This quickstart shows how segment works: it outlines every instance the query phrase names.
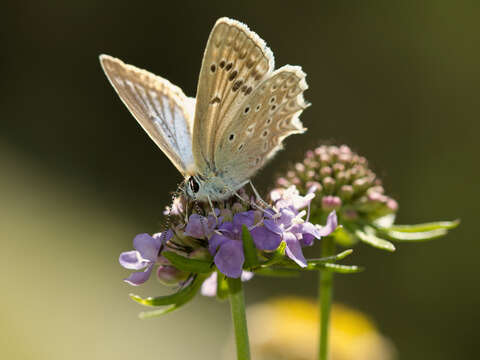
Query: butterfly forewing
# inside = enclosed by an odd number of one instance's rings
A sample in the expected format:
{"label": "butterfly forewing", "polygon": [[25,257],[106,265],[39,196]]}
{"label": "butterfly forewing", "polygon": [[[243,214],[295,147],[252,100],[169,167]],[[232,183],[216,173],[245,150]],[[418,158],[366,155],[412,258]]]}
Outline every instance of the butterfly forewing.
{"label": "butterfly forewing", "polygon": [[272,71],[274,67],[274,62],[272,53],[262,40],[245,25],[232,19],[222,18],[217,21],[210,35],[205,52],[200,73],[197,96],[192,144],[195,163],[200,172],[205,173],[214,168],[216,162],[214,157],[220,140],[218,136],[220,130],[230,124],[244,101]]}
{"label": "butterfly forewing", "polygon": [[231,122],[218,135],[220,140],[215,153],[215,165],[217,169],[221,169],[225,181],[233,186],[247,180],[271,158],[281,147],[283,139],[292,134],[301,133],[306,130],[299,119],[299,115],[309,105],[304,101],[303,93],[308,87],[305,81],[305,75],[300,67],[287,65],[275,71],[256,88],[250,96],[246,98]]}
{"label": "butterfly forewing", "polygon": [[167,80],[146,71],[124,63],[120,60],[106,55],[100,55],[100,62],[110,82],[124,103],[142,127],[184,176],[194,165],[191,141],[194,99],[186,97],[180,88],[172,84]]}

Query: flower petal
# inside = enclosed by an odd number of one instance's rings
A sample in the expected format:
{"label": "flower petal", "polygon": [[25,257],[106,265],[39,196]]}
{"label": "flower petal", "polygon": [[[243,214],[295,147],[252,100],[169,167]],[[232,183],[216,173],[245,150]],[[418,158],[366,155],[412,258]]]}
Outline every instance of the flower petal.
{"label": "flower petal", "polygon": [[314,238],[319,239],[322,237],[320,229],[311,223],[309,222],[304,222],[298,226],[300,232],[302,236],[302,238],[301,242],[302,246],[311,246],[313,243]]}
{"label": "flower petal", "polygon": [[160,240],[161,244],[165,244],[168,241],[173,237],[173,231],[170,229],[169,228],[166,232],[162,232],[156,233],[151,236],[155,239],[156,239]]}
{"label": "flower petal", "polygon": [[188,221],[184,234],[195,238],[204,238],[206,233],[208,232],[208,220],[204,217],[200,215],[196,214],[191,214],[188,220]]}
{"label": "flower petal", "polygon": [[319,231],[320,236],[327,236],[331,234],[336,229],[338,225],[338,221],[337,216],[335,211],[332,211],[328,216],[327,220],[326,225],[320,228]]}
{"label": "flower petal", "polygon": [[226,242],[231,241],[231,239],[230,238],[220,234],[215,233],[209,240],[209,250],[212,255],[214,255],[217,251],[220,246]]}
{"label": "flower petal", "polygon": [[237,278],[241,277],[243,264],[245,260],[243,251],[243,247],[242,242],[235,240],[229,240],[221,245],[214,259],[216,265],[220,272],[227,276],[231,278]]}
{"label": "flower petal", "polygon": [[146,282],[150,276],[151,273],[153,268],[153,264],[151,264],[142,272],[134,272],[127,278],[123,280],[131,285],[136,286],[137,286],[142,284]]}
{"label": "flower petal", "polygon": [[248,211],[235,214],[233,220],[234,227],[239,227],[240,229],[243,225],[247,225],[245,226],[250,227],[254,225],[254,220],[255,212],[252,210]]}
{"label": "flower petal", "polygon": [[119,257],[119,262],[124,268],[134,270],[138,270],[143,268],[147,266],[148,262],[141,258],[140,254],[135,250],[134,250],[126,252],[122,252]]}
{"label": "flower petal", "polygon": [[155,262],[158,256],[161,245],[160,239],[154,238],[148,234],[144,233],[145,234],[140,234],[135,237],[133,241],[134,248],[137,250],[142,258],[151,262]]}
{"label": "flower petal", "polygon": [[300,266],[305,267],[307,266],[307,262],[303,254],[301,246],[299,241],[294,234],[288,232],[284,234],[284,239],[286,243],[286,255]]}
{"label": "flower petal", "polygon": [[263,223],[266,228],[273,233],[278,234],[282,234],[283,230],[278,226],[274,220],[264,219]]}
{"label": "flower petal", "polygon": [[261,250],[273,250],[277,249],[281,242],[281,237],[280,232],[273,232],[266,226],[261,226],[253,228],[250,232],[253,239],[256,247]]}
{"label": "flower petal", "polygon": [[241,277],[241,281],[244,282],[251,280],[254,276],[254,273],[249,271],[243,271]]}
{"label": "flower petal", "polygon": [[204,296],[212,297],[216,296],[217,286],[217,272],[213,272],[202,284],[201,289],[201,294]]}

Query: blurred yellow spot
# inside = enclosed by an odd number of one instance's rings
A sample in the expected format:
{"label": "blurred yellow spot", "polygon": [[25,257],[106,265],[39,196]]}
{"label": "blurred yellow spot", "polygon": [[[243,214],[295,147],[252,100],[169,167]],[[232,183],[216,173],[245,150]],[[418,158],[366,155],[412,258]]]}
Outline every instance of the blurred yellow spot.
{"label": "blurred yellow spot", "polygon": [[[296,297],[283,297],[252,306],[248,310],[248,319],[253,358],[259,360],[314,360],[317,356],[318,332],[318,311],[317,306],[312,300]],[[330,339],[330,360],[391,360],[395,358],[395,351],[390,341],[381,335],[373,323],[366,315],[342,305],[336,304],[332,307]]]}

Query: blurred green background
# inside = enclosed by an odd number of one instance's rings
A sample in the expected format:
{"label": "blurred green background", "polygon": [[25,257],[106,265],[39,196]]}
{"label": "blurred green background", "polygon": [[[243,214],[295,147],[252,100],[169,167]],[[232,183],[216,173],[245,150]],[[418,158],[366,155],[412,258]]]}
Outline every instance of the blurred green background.
{"label": "blurred green background", "polygon": [[[305,97],[314,104],[301,117],[309,130],[305,135],[289,137],[286,147],[254,181],[260,189],[267,190],[276,174],[288,163],[302,158],[304,151],[323,141],[346,144],[366,156],[400,206],[399,223],[461,218],[463,223],[446,238],[416,245],[400,245],[393,255],[359,245],[351,261],[368,266],[367,272],[352,276],[337,276],[336,299],[372,315],[383,333],[392,338],[402,359],[474,359],[477,355],[480,295],[477,258],[480,249],[478,224],[479,184],[480,5],[478,1],[379,1],[202,2],[124,1],[5,1],[0,14],[0,174],[0,271],[3,279],[0,300],[0,359],[132,359],[137,358],[218,359],[230,328],[228,305],[199,297],[185,309],[161,319],[140,322],[135,315],[142,309],[126,296],[131,290],[147,296],[167,291],[153,280],[146,288],[133,289],[121,281],[128,272],[117,264],[118,253],[130,249],[134,234],[158,231],[164,209],[181,178],[165,156],[157,149],[121,103],[100,69],[98,55],[105,52],[162,76],[183,88],[190,97],[195,93],[201,58],[209,32],[217,17],[230,16],[245,22],[264,39],[275,53],[277,67],[287,63],[303,65],[310,87]],[[314,276],[296,280],[255,279],[246,286],[248,303],[283,294],[315,295]]]}

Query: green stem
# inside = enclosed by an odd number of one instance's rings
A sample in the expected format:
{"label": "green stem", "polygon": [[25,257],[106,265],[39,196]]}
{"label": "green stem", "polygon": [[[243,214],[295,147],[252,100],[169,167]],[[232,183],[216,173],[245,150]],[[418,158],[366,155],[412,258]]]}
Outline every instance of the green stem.
{"label": "green stem", "polygon": [[237,354],[237,360],[250,360],[250,354],[248,334],[247,324],[245,308],[244,294],[241,279],[236,279],[228,278],[229,292],[229,297],[231,308],[231,312],[234,326]]}
{"label": "green stem", "polygon": [[[318,360],[327,360],[328,356],[329,327],[331,306],[333,294],[333,272],[329,270],[319,270],[319,305],[320,327]],[[322,257],[330,256],[335,253],[335,242],[333,237],[326,237],[321,240],[322,244]]]}

